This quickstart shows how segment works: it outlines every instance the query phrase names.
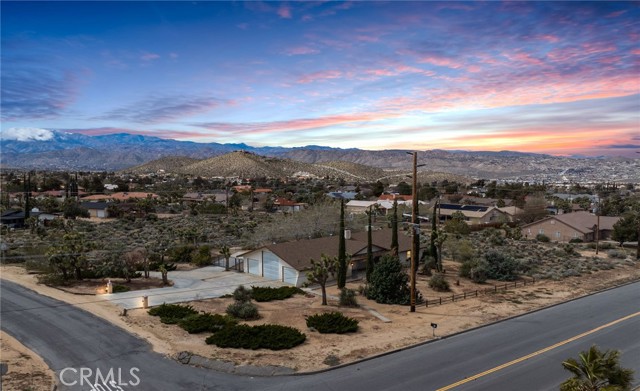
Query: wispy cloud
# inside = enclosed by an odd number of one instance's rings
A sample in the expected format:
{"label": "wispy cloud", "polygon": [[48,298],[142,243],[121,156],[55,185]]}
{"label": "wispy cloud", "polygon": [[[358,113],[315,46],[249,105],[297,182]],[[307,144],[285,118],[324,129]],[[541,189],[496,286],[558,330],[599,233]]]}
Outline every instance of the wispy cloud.
{"label": "wispy cloud", "polygon": [[179,95],[147,98],[127,106],[112,110],[95,118],[101,120],[115,120],[150,124],[179,119],[197,114],[204,113],[214,109],[220,106],[233,103],[229,101],[211,97],[199,97]]}
{"label": "wispy cloud", "polygon": [[388,118],[390,117],[376,113],[359,113],[355,114],[332,115],[315,118],[303,118],[280,121],[264,122],[238,123],[225,123],[221,122],[199,123],[193,123],[192,126],[196,126],[223,133],[239,135],[245,134],[274,133],[308,130],[315,130],[333,126],[351,126],[355,124],[362,124],[369,123]]}
{"label": "wispy cloud", "polygon": [[301,84],[305,84],[314,82],[327,80],[332,79],[337,79],[343,76],[343,72],[336,70],[326,70],[324,71],[320,71],[307,74],[301,76],[297,79],[297,83]]}
{"label": "wispy cloud", "polygon": [[42,119],[59,117],[75,100],[78,92],[79,79],[73,71],[46,67],[45,64],[34,62],[3,60],[1,99],[2,103],[2,119],[6,121],[12,121],[24,119]]}
{"label": "wispy cloud", "polygon": [[319,50],[308,46],[294,46],[296,47],[291,47],[284,50],[283,53],[289,56],[304,55],[316,54],[320,52]]}

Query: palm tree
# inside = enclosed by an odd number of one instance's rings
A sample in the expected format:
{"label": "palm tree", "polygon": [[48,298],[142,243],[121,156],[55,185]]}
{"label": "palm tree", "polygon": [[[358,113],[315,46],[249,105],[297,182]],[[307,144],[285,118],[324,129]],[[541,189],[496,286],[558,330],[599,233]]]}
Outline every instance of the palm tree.
{"label": "palm tree", "polygon": [[589,350],[580,353],[577,360],[573,358],[568,359],[562,363],[563,367],[567,370],[571,372],[574,376],[561,384],[560,391],[627,391],[631,389],[631,385],[633,381],[633,370],[622,368],[619,362],[620,352],[616,350],[609,350],[602,353],[594,344]]}

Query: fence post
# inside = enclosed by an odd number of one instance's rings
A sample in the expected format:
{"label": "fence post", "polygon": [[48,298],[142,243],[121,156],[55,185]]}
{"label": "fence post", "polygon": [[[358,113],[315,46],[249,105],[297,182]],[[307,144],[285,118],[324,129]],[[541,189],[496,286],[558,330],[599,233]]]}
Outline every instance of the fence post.
{"label": "fence post", "polygon": [[494,292],[497,293],[497,285],[494,285]]}
{"label": "fence post", "polygon": [[455,302],[455,294],[453,294],[452,297],[452,302]]}
{"label": "fence post", "polygon": [[464,292],[463,295],[463,299],[466,299],[466,292]]}
{"label": "fence post", "polygon": [[440,297],[439,300],[440,303],[438,304],[442,305],[442,297]]}

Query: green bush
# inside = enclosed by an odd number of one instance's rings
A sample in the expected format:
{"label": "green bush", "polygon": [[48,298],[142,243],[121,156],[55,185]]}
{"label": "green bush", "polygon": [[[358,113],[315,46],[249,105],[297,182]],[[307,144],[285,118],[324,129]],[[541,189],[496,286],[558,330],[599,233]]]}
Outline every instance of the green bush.
{"label": "green bush", "polygon": [[244,302],[236,301],[228,306],[226,310],[227,314],[235,318],[246,320],[251,320],[258,319],[260,316],[257,308],[254,303],[248,302]]}
{"label": "green bush", "polygon": [[276,350],[289,349],[301,344],[306,340],[306,335],[296,329],[291,327],[271,324],[254,326],[242,325],[230,326],[222,329],[205,340],[207,344],[212,344],[222,348],[239,348],[256,350],[259,349],[267,349]]}
{"label": "green bush", "polygon": [[300,294],[305,293],[300,288],[289,286],[285,286],[276,288],[268,287],[260,287],[252,286],[251,296],[255,301],[260,302],[266,302],[276,300],[283,300],[291,297],[296,294]]}
{"label": "green bush", "polygon": [[325,313],[313,315],[306,318],[306,323],[309,328],[313,328],[322,333],[329,333],[342,334],[352,332],[356,332],[358,329],[358,321],[352,318],[344,316],[341,312],[330,312],[329,313]]}
{"label": "green bush", "polygon": [[496,251],[491,251],[484,255],[487,263],[487,267],[486,274],[487,278],[503,281],[511,281],[517,279],[517,271],[519,264],[516,260],[509,256]]}
{"label": "green bush", "polygon": [[241,303],[250,302],[251,298],[251,290],[250,290],[246,288],[242,285],[240,285],[234,290],[233,295],[234,300]]}
{"label": "green bush", "polygon": [[549,237],[543,234],[537,234],[536,236],[536,240],[539,242],[543,242],[545,243],[550,242],[550,241]]}
{"label": "green bush", "polygon": [[119,293],[126,292],[130,291],[130,288],[126,286],[117,284],[119,285],[113,285],[113,293]]}
{"label": "green bush", "polygon": [[174,304],[164,304],[153,308],[148,311],[149,315],[155,316],[159,316],[162,323],[169,324],[177,324],[181,320],[186,317],[192,315],[197,314],[197,311],[193,309],[193,307],[189,305],[186,306]]}
{"label": "green bush", "polygon": [[472,280],[476,283],[484,283],[487,279],[487,273],[488,265],[485,259],[474,259],[467,261],[463,262],[460,268],[459,275],[462,277],[470,278]]}
{"label": "green bush", "polygon": [[[410,305],[410,299],[409,276],[402,268],[402,266],[397,258],[392,256],[386,255],[377,263],[373,272],[366,291],[366,297],[379,303],[384,304],[393,304]],[[418,290],[416,293],[416,301],[420,302],[423,298]]]}
{"label": "green bush", "polygon": [[450,287],[448,281],[447,281],[442,273],[436,273],[429,281],[429,287],[436,291],[441,292],[446,292],[450,291]]}
{"label": "green bush", "polygon": [[582,243],[584,242],[583,239],[579,238],[573,238],[568,242],[571,243]]}
{"label": "green bush", "polygon": [[201,313],[201,314],[190,315],[182,319],[178,324],[182,328],[186,331],[191,334],[203,332],[210,332],[214,333],[226,327],[236,325],[237,321],[230,316],[217,314]]}
{"label": "green bush", "polygon": [[355,291],[350,289],[344,288],[340,290],[339,303],[340,306],[351,307],[358,307]]}

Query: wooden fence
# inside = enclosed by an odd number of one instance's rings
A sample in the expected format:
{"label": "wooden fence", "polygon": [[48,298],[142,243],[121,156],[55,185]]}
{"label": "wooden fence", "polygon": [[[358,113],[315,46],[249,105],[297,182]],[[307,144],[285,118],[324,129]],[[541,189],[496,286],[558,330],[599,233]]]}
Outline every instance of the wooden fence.
{"label": "wooden fence", "polygon": [[530,280],[525,279],[494,285],[490,288],[480,290],[470,291],[452,295],[424,301],[426,307],[439,305],[464,300],[468,298],[478,297],[480,295],[484,295],[508,290],[510,288],[515,288],[519,286],[525,286],[535,284],[535,279],[531,278]]}

